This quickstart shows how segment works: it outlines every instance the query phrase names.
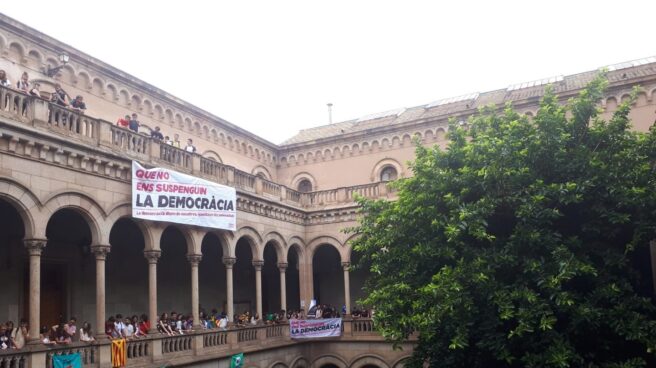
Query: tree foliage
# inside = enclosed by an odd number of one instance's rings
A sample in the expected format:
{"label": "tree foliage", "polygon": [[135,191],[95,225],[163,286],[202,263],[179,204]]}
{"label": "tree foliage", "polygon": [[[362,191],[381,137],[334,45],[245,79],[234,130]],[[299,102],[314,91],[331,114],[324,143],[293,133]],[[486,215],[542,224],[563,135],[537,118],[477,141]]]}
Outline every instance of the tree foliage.
{"label": "tree foliage", "polygon": [[399,342],[415,331],[420,341],[409,364],[420,368],[426,362],[432,367],[628,367],[656,366],[656,314],[649,264],[649,241],[656,237],[656,132],[640,133],[631,131],[630,101],[624,102],[607,122],[600,118],[597,106],[607,82],[602,73],[577,96],[562,105],[548,86],[537,114],[532,120],[515,112],[509,104],[502,112],[492,107],[481,109],[465,128],[452,123],[448,135],[450,142],[447,149],[416,147],[416,159],[411,165],[415,176],[397,181],[398,201],[361,201],[364,216],[352,231],[360,234],[353,246],[371,272],[366,303],[375,307],[375,325],[387,338]]}

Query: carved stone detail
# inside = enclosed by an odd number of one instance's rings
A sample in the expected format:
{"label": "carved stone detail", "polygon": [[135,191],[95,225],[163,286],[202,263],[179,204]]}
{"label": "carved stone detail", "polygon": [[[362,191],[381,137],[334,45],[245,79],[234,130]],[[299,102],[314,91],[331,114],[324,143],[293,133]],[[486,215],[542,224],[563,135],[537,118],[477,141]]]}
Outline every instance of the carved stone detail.
{"label": "carved stone detail", "polygon": [[26,248],[30,256],[40,256],[47,243],[47,239],[27,239],[23,241]]}
{"label": "carved stone detail", "polygon": [[144,250],[144,255],[147,260],[148,264],[156,264],[161,256],[161,251],[157,250],[146,250],[145,252]]}

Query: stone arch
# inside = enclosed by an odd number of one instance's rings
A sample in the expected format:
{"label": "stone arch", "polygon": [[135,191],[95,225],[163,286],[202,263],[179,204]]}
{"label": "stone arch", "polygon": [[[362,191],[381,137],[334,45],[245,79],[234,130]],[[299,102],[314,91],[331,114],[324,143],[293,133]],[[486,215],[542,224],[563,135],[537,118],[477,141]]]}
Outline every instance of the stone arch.
{"label": "stone arch", "polygon": [[210,138],[210,131],[208,126],[204,125],[202,127],[203,135],[205,138],[209,140]]}
{"label": "stone arch", "polygon": [[381,356],[372,354],[368,354],[362,355],[354,358],[349,366],[351,368],[361,368],[365,366],[370,365],[376,366],[380,368],[390,368],[389,366]]}
{"label": "stone arch", "polygon": [[[143,250],[150,250],[150,248],[154,243],[154,237],[150,227],[144,222],[132,217],[132,206],[131,202],[124,202],[117,205],[111,210],[110,209],[109,214],[104,220],[106,228],[111,230],[112,226],[121,218],[131,218],[141,232],[144,239],[145,246]],[[158,250],[160,244],[156,244]]]}
{"label": "stone arch", "polygon": [[[190,229],[184,226],[179,225],[175,224],[170,224],[164,228],[163,232],[169,228],[173,228],[179,231],[183,236],[185,240],[188,255],[200,254],[200,246],[193,235],[190,233]],[[160,238],[160,244],[161,242],[161,236]]]}
{"label": "stone arch", "polygon": [[262,254],[259,255],[260,259],[263,259],[264,246],[269,242],[273,244],[276,251],[276,255],[279,263],[286,259],[284,250],[288,247],[285,240],[278,232],[274,231],[269,231],[264,237],[262,242],[263,246],[261,248]]}
{"label": "stone arch", "polygon": [[38,199],[27,187],[16,181],[5,178],[0,178],[0,198],[8,202],[19,214],[24,225],[24,230],[25,238],[28,239],[37,237],[41,238],[45,238],[45,224],[40,220],[42,229],[36,229],[37,223],[36,221],[39,216],[39,210],[40,204]]}
{"label": "stone arch", "polygon": [[363,142],[362,145],[362,152],[366,152],[370,150],[370,146],[369,142]]}
{"label": "stone arch", "polygon": [[647,92],[642,91],[640,92],[638,92],[635,102],[635,106],[644,106],[648,104],[648,97],[646,93]]}
{"label": "stone arch", "polygon": [[27,55],[29,64],[36,69],[40,68],[43,60],[43,56],[42,55],[38,50],[33,49],[29,51]]}
{"label": "stone arch", "polygon": [[391,367],[396,368],[401,368],[405,367],[405,363],[411,358],[411,355],[407,355],[398,359],[392,363]]}
{"label": "stone arch", "polygon": [[6,38],[2,35],[0,33],[0,50],[1,50],[5,48],[7,44],[7,42]]}
{"label": "stone arch", "polygon": [[401,138],[398,136],[394,136],[391,141],[391,147],[396,148],[401,146]]}
{"label": "stone arch", "polygon": [[351,154],[358,153],[360,152],[360,148],[359,144],[355,143],[351,146]]}
{"label": "stone arch", "polygon": [[357,233],[352,235],[344,242],[345,251],[345,255],[344,262],[348,262],[350,263],[352,259],[353,248],[350,243],[353,240],[359,237],[360,237],[361,234]]}
{"label": "stone arch", "polygon": [[381,142],[381,149],[385,149],[390,147],[390,140],[387,138],[383,138]]}
{"label": "stone arch", "polygon": [[91,245],[98,244],[109,245],[109,231],[103,232],[103,228],[101,225],[106,217],[103,209],[92,197],[84,193],[74,192],[61,192],[53,195],[48,200],[44,201],[43,215],[44,223],[44,231],[48,221],[57,211],[65,208],[72,209],[83,217],[88,224],[91,234]]}
{"label": "stone arch", "polygon": [[60,80],[64,83],[71,85],[75,85],[75,78],[76,74],[75,69],[69,64],[65,64],[62,68],[59,73],[61,75],[61,79]]}
{"label": "stone arch", "polygon": [[606,111],[612,111],[616,110],[618,105],[618,101],[616,97],[612,96],[606,99],[605,104]]}
{"label": "stone arch", "polygon": [[276,362],[270,365],[269,367],[272,368],[288,368],[288,366],[281,361],[276,361]]}
{"label": "stone arch", "polygon": [[112,100],[117,100],[119,99],[119,95],[117,91],[117,88],[112,84],[107,84],[107,94],[109,94]]}
{"label": "stone arch", "polygon": [[318,190],[318,186],[316,180],[310,173],[306,172],[300,172],[293,177],[291,181],[291,187],[295,190],[297,190],[299,184],[304,180],[309,180],[312,185],[312,191],[314,191]]}
{"label": "stone arch", "polygon": [[348,364],[340,357],[336,355],[324,355],[319,357],[313,361],[311,366],[314,367],[320,368],[328,364],[332,364],[340,368],[347,368]]}
{"label": "stone arch", "polygon": [[130,103],[130,97],[128,91],[124,89],[121,89],[118,95],[118,100],[119,104],[126,106]]}
{"label": "stone arch", "polygon": [[446,139],[446,133],[445,129],[441,128],[439,128],[436,130],[435,137],[436,141],[441,141]]}
{"label": "stone arch", "polygon": [[202,132],[200,123],[198,121],[194,121],[193,124],[193,132],[197,135],[201,135],[201,131]]}
{"label": "stone arch", "polygon": [[192,126],[193,124],[190,118],[188,117],[187,116],[184,120],[184,124],[183,128],[186,128],[186,130],[191,131],[192,131]]}
{"label": "stone arch", "polygon": [[244,226],[239,229],[235,234],[234,240],[231,245],[230,254],[232,255],[236,254],[236,246],[238,241],[243,238],[248,242],[251,249],[251,253],[254,261],[257,260],[262,260],[259,257],[262,253],[259,248],[263,248],[262,242],[262,238],[258,232],[253,228],[248,226]]}
{"label": "stone arch", "polygon": [[97,78],[93,78],[93,80],[91,83],[91,92],[95,94],[100,96],[105,94],[105,90],[103,81],[99,78],[95,77]]}
{"label": "stone arch", "polygon": [[[224,257],[228,257],[230,254],[230,244],[233,239],[233,233],[229,232],[217,230],[209,230],[203,234],[200,238],[200,245],[204,239],[208,234],[212,234],[218,238]],[[230,255],[233,256],[235,255]]]}
{"label": "stone arch", "polygon": [[287,242],[287,246],[285,258],[286,260],[289,255],[289,252],[293,249],[298,253],[299,262],[305,263],[306,259],[306,248],[305,243],[300,237],[296,236],[292,236]]}
{"label": "stone arch", "polygon": [[129,103],[133,110],[141,111],[142,109],[142,101],[141,97],[136,94],[135,94],[131,96]]}
{"label": "stone arch", "polygon": [[155,116],[158,120],[162,120],[164,118],[164,114],[163,109],[161,105],[156,103],[156,104],[154,105],[153,112]]}
{"label": "stone arch", "polygon": [[656,88],[655,86],[648,94],[648,101],[651,101],[649,102],[656,100]]}
{"label": "stone arch", "polygon": [[258,176],[262,176],[267,180],[271,181],[272,180],[272,176],[268,169],[261,165],[257,165],[251,172],[251,174]]}
{"label": "stone arch", "polygon": [[220,163],[224,163],[223,162],[219,154],[212,150],[207,150],[202,153],[202,156],[206,158],[211,159]]}
{"label": "stone arch", "polygon": [[88,73],[84,71],[80,71],[77,76],[76,81],[77,87],[83,90],[91,90],[92,86],[91,81],[91,79]]}
{"label": "stone arch", "polygon": [[13,41],[9,44],[8,49],[8,53],[10,58],[20,64],[24,63],[25,57],[25,48],[21,43],[14,41]]}
{"label": "stone arch", "polygon": [[302,356],[295,358],[290,365],[291,368],[309,368],[310,366],[306,358]]}
{"label": "stone arch", "polygon": [[174,122],[173,113],[171,109],[167,108],[164,113],[166,121],[170,124],[171,124]]}
{"label": "stone arch", "polygon": [[216,129],[212,128],[210,132],[211,136],[211,139],[215,142],[219,141],[218,140],[218,135]]}
{"label": "stone arch", "polygon": [[153,115],[153,105],[151,101],[147,99],[144,99],[143,104],[143,112],[148,115]]}
{"label": "stone arch", "polygon": [[412,137],[407,133],[402,136],[401,145],[405,146],[406,145],[411,143],[412,141]]}
{"label": "stone arch", "polygon": [[184,125],[182,115],[176,112],[174,120],[177,125],[178,128],[181,129],[182,129]]}
{"label": "stone arch", "polygon": [[345,262],[346,257],[344,253],[344,247],[342,243],[337,239],[331,236],[320,236],[315,238],[308,243],[307,250],[307,259],[311,261],[315,253],[319,246],[324,245],[329,245],[335,248],[340,255],[342,262]]}
{"label": "stone arch", "polygon": [[371,182],[377,182],[381,181],[380,175],[381,175],[383,169],[387,167],[392,167],[396,170],[397,174],[397,178],[402,177],[404,173],[403,171],[403,167],[397,160],[390,158],[386,158],[377,162],[374,166],[371,172],[370,177]]}

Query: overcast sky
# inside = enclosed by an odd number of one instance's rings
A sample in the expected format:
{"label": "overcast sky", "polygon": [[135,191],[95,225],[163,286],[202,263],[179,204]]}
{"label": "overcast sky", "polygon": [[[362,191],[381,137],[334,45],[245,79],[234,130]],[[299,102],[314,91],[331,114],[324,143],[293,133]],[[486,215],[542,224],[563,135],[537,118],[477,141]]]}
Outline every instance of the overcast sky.
{"label": "overcast sky", "polygon": [[326,102],[334,103],[333,121],[337,122],[392,109],[421,105],[443,98],[507,87],[511,84],[590,70],[606,65],[656,55],[656,1],[411,1],[309,1],[123,1],[2,1],[3,13],[273,142],[278,144],[301,129],[328,124]]}

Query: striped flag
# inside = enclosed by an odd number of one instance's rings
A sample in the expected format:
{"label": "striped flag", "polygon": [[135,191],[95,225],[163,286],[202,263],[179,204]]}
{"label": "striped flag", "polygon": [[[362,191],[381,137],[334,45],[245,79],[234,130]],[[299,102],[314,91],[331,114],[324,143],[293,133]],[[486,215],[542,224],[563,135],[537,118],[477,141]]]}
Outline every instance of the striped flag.
{"label": "striped flag", "polygon": [[126,366],[127,357],[126,356],[126,339],[116,339],[112,340],[111,351],[111,362],[113,368],[124,367]]}

